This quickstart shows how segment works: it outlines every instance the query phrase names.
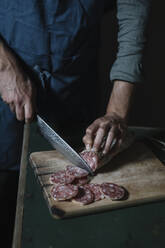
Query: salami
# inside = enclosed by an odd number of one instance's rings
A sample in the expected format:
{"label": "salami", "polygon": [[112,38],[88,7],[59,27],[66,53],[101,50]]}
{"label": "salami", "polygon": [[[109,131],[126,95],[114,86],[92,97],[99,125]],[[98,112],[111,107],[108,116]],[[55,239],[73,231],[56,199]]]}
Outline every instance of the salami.
{"label": "salami", "polygon": [[86,184],[85,187],[89,189],[93,192],[94,196],[94,201],[98,201],[104,199],[105,197],[103,193],[100,185],[99,184],[89,183],[91,184]]}
{"label": "salami", "polygon": [[70,177],[73,176],[75,178],[80,178],[84,177],[88,175],[88,172],[87,171],[76,166],[68,165],[66,169],[66,176]]}
{"label": "salami", "polygon": [[96,152],[91,149],[92,150],[88,150],[84,149],[80,154],[81,157],[86,161],[93,171],[97,171],[95,170],[98,169],[110,162],[112,158],[120,152],[124,150],[130,146],[133,143],[134,139],[134,135],[132,133],[128,132],[127,131],[127,135],[125,137],[124,141],[120,147],[120,149],[112,149],[111,152],[105,155],[102,154],[102,151]]}
{"label": "salami", "polygon": [[102,183],[101,186],[102,191],[104,194],[106,198],[110,198],[112,200],[121,200],[125,197],[126,193],[126,190],[124,188],[113,183]]}
{"label": "salami", "polygon": [[77,185],[67,184],[69,185],[62,185],[58,184],[60,185],[54,185],[51,190],[51,194],[54,200],[59,201],[61,201],[68,200],[74,197],[78,194],[79,190]]}
{"label": "salami", "polygon": [[66,171],[63,170],[59,171],[55,173],[50,176],[49,180],[51,184],[65,184],[66,178],[65,172]]}
{"label": "salami", "polygon": [[81,186],[80,188],[79,186],[79,193],[77,195],[73,200],[73,202],[75,202],[79,203],[83,205],[86,205],[91,203],[94,202],[94,195],[91,190],[85,187]]}
{"label": "salami", "polygon": [[51,184],[69,184],[73,182],[75,178],[75,177],[70,175],[66,175],[66,171],[65,170],[61,170],[55,173],[50,176],[49,181]]}
{"label": "salami", "polygon": [[64,183],[68,184],[72,183],[75,179],[75,176],[72,174],[67,172],[67,169],[65,172],[66,178],[66,182]]}
{"label": "salami", "polygon": [[99,160],[99,153],[97,153],[91,150],[90,151],[86,150],[83,150],[80,154],[81,157],[87,162],[90,167],[91,167],[92,171],[95,171],[97,169]]}
{"label": "salami", "polygon": [[89,180],[90,179],[86,176],[87,177],[77,178],[71,183],[79,186],[87,184]]}

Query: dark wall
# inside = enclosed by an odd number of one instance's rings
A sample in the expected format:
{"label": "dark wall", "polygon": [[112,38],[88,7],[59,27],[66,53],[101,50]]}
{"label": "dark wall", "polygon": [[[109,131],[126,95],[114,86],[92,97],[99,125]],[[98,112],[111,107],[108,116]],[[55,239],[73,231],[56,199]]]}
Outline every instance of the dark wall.
{"label": "dark wall", "polygon": [[[141,86],[137,87],[132,106],[130,113],[130,119],[129,124],[133,125],[152,126],[156,126],[165,127],[165,116],[164,112],[165,104],[165,80],[164,76],[165,70],[165,26],[165,5],[162,0],[157,1],[153,1],[148,24],[147,33],[148,40],[144,55],[144,65],[145,79]],[[102,105],[106,106],[105,105],[108,98],[108,94],[111,87],[109,80],[109,71],[112,64],[114,60],[117,47],[116,36],[117,38],[117,22],[116,18],[115,11],[106,14],[102,22],[101,31],[101,44],[99,65],[100,71],[100,86],[102,90]]]}

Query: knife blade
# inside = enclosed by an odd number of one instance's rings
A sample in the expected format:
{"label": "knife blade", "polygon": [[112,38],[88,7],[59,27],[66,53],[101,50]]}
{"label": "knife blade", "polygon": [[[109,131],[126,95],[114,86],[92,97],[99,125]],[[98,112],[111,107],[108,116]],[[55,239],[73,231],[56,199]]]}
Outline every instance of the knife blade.
{"label": "knife blade", "polygon": [[49,124],[45,121],[38,115],[37,116],[37,123],[41,132],[41,133],[44,137],[55,149],[61,153],[71,162],[75,165],[87,171],[92,175],[94,174],[91,168],[90,167],[82,157],[66,142],[55,130],[51,128]]}

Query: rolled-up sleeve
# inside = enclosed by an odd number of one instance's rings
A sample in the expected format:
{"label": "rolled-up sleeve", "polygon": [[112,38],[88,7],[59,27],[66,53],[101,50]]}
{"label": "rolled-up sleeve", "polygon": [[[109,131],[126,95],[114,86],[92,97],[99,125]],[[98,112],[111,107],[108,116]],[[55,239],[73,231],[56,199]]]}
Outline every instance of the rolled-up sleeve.
{"label": "rolled-up sleeve", "polygon": [[143,78],[142,75],[142,59],[144,47],[146,40],[145,34],[148,17],[149,13],[150,5],[151,0],[117,0],[117,16],[119,29],[118,34],[118,48],[117,57],[111,69],[110,76],[111,81],[120,80],[134,83],[141,82]]}

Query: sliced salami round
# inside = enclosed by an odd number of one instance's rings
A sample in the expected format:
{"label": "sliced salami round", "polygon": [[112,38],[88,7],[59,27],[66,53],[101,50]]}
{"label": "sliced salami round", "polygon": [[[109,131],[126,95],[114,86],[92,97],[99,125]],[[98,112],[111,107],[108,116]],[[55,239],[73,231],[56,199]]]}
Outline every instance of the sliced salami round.
{"label": "sliced salami round", "polygon": [[84,177],[88,175],[88,172],[87,171],[76,166],[68,165],[66,169],[66,176],[69,176],[67,177],[71,176],[76,178],[80,178]]}
{"label": "sliced salami round", "polygon": [[86,176],[81,178],[77,178],[71,183],[79,186],[81,186],[87,184],[89,182],[89,178]]}
{"label": "sliced salami round", "polygon": [[78,186],[77,185],[73,185],[69,184],[67,185],[54,185],[51,190],[51,194],[54,200],[59,201],[68,200],[74,197],[78,194],[79,190]]}
{"label": "sliced salami round", "polygon": [[66,177],[65,170],[60,170],[62,171],[58,171],[50,176],[49,181],[51,184],[65,184],[66,182]]}
{"label": "sliced salami round", "polygon": [[75,176],[72,174],[67,172],[67,169],[65,172],[66,178],[66,180],[65,184],[68,184],[73,183],[74,179],[75,181]]}
{"label": "sliced salami round", "polygon": [[113,183],[102,183],[101,186],[102,191],[104,194],[106,198],[110,198],[112,200],[121,200],[125,197],[126,191],[124,188]]}
{"label": "sliced salami round", "polygon": [[75,198],[74,197],[72,201],[75,202],[79,203],[83,205],[86,205],[91,203],[94,202],[94,195],[91,190],[85,187],[81,186],[80,188],[79,186],[79,192]]}
{"label": "sliced salami round", "polygon": [[98,201],[104,199],[105,197],[103,193],[100,185],[99,184],[89,183],[91,184],[87,184],[83,187],[85,187],[89,189],[93,192],[94,196],[94,201]]}
{"label": "sliced salami round", "polygon": [[90,166],[92,170],[92,171],[96,171],[96,170],[98,166],[98,159],[99,161],[98,154],[96,152],[89,150],[91,151],[85,150],[81,152],[80,155],[88,164]]}

